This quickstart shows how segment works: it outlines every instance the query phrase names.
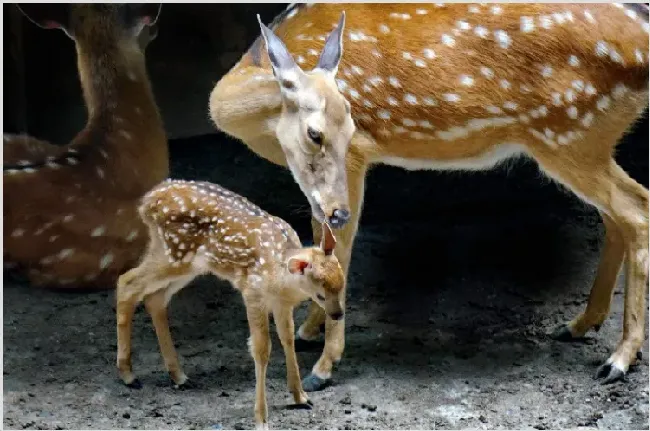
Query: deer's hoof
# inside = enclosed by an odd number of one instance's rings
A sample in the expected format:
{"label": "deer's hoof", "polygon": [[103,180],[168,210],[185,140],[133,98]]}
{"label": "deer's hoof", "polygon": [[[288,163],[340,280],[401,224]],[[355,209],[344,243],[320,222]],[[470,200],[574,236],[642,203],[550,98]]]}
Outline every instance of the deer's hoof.
{"label": "deer's hoof", "polygon": [[596,373],[596,379],[602,379],[600,384],[608,384],[613,383],[617,381],[625,381],[626,373],[622,370],[612,363],[604,362],[598,369]]}
{"label": "deer's hoof", "polygon": [[332,382],[331,379],[324,379],[319,377],[312,373],[308,376],[302,380],[303,389],[307,392],[312,392],[319,391],[331,385]]}
{"label": "deer's hoof", "polygon": [[308,399],[305,403],[298,403],[290,405],[287,408],[290,410],[311,410],[313,407],[313,403],[312,401]]}
{"label": "deer's hoof", "polygon": [[182,383],[174,383],[174,389],[182,391],[187,390],[197,389],[198,386],[192,381],[186,378]]}
{"label": "deer's hoof", "polygon": [[126,386],[131,389],[141,389],[143,385],[139,379],[135,378],[129,383],[125,383],[125,387]]}
{"label": "deer's hoof", "polygon": [[553,340],[565,342],[575,341],[580,338],[574,337],[572,333],[567,324],[562,324],[554,329],[550,335],[550,338],[555,339]]}

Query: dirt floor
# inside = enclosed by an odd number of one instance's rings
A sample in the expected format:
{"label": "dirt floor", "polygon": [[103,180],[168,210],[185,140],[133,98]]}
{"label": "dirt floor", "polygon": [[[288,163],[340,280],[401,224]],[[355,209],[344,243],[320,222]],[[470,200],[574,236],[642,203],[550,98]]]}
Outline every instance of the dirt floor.
{"label": "dirt floor", "polygon": [[[513,163],[507,168],[471,176],[457,174],[411,173],[391,168],[378,168],[369,175],[365,213],[353,255],[348,300],[346,352],[335,372],[333,386],[310,395],[315,407],[310,411],[286,409],[292,400],[286,388],[284,357],[275,333],[268,383],[271,429],[520,429],[531,428],[648,429],[648,342],[643,345],[643,359],[624,382],[603,386],[594,377],[597,366],[606,359],[622,334],[622,274],[619,280],[611,315],[601,330],[576,343],[561,343],[548,338],[549,331],[583,310],[593,280],[602,240],[602,227],[597,213],[540,177],[532,163]],[[65,294],[31,289],[5,279],[4,296],[3,420],[5,428],[48,429],[78,428],[91,429],[250,429],[253,425],[254,367],[246,345],[248,334],[243,305],[237,292],[215,279],[205,277],[177,295],[171,305],[172,331],[187,373],[197,387],[183,392],[173,389],[163,368],[153,329],[143,308],[138,311],[134,327],[134,368],[144,386],[139,391],[126,388],[118,381],[115,365],[116,350],[113,292]],[[310,241],[307,203],[287,172],[255,157],[241,145],[213,135],[172,143],[174,176],[220,182],[294,224],[305,242]],[[318,348],[298,354],[304,377],[321,353]],[[295,313],[297,324],[303,321],[307,304]],[[647,163],[639,170],[647,177]]]}

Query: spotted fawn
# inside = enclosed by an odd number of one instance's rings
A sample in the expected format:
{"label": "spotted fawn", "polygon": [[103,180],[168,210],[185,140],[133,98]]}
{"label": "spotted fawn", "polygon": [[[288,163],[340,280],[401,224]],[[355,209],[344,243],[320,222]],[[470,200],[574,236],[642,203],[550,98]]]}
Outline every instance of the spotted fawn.
{"label": "spotted fawn", "polygon": [[269,313],[273,313],[275,326],[285,351],[288,385],[296,403],[307,407],[311,404],[302,387],[294,346],[293,308],[310,297],[334,320],[342,319],[345,276],[333,252],[336,242],[327,224],[323,225],[324,235],[319,247],[302,247],[297,234],[286,221],[269,214],[243,197],[214,184],[203,182],[167,180],[146,194],[139,208],[140,215],[149,232],[150,243],[140,265],[120,276],[117,286],[117,329],[118,337],[117,366],[123,382],[130,386],[140,386],[131,369],[131,324],[136,305],[143,300],[155,328],[165,365],[174,383],[179,386],[186,384],[187,378],[180,366],[168,326],[167,305],[172,296],[200,274],[209,273],[229,282],[242,293],[250,329],[250,350],[255,362],[256,382],[255,420],[258,427],[267,428],[267,412],[265,380],[271,345],[269,334]]}

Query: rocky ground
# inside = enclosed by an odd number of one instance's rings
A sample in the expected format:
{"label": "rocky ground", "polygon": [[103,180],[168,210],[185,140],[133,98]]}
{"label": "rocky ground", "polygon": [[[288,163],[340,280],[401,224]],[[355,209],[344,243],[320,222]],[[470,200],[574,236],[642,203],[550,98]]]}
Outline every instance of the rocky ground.
{"label": "rocky ground", "polygon": [[[277,429],[488,429],[559,428],[648,429],[648,342],[643,345],[644,358],[624,382],[603,386],[593,379],[596,369],[615,346],[622,332],[623,276],[619,278],[611,315],[599,333],[591,333],[582,342],[562,343],[549,339],[548,332],[583,309],[593,280],[602,241],[602,228],[598,214],[541,177],[532,163],[513,163],[509,167],[477,175],[414,173],[384,167],[374,170],[369,177],[365,212],[354,251],[349,288],[346,352],[334,375],[334,385],[311,395],[315,407],[310,411],[286,409],[292,400],[286,389],[284,355],[275,334],[268,380],[270,427]],[[3,317],[4,338],[3,379],[4,428],[47,429],[79,428],[92,429],[136,428],[141,429],[241,429],[253,427],[254,367],[246,346],[247,328],[243,306],[238,294],[224,283],[205,277],[177,295],[171,305],[171,326],[186,372],[198,387],[181,392],[172,388],[163,367],[153,330],[144,309],[138,311],[134,325],[134,367],[145,387],[132,391],[119,383],[114,365],[116,350],[113,292],[66,294],[32,289],[5,279]],[[239,144],[214,135],[171,143],[175,176],[220,182],[294,224],[305,242],[309,240],[308,205],[287,172],[260,159]],[[628,168],[637,172],[647,186],[647,134],[644,152]],[[299,353],[302,375],[306,375],[320,354],[318,349]],[[304,320],[305,306],[297,311],[296,322]]]}

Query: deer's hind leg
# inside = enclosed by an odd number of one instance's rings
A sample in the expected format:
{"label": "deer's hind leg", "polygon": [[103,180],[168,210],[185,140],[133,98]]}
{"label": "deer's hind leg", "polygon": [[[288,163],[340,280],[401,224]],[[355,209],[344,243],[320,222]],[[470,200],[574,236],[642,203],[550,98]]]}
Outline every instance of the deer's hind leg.
{"label": "deer's hind leg", "polygon": [[561,325],[553,332],[552,337],[559,341],[570,341],[582,338],[590,329],[599,330],[609,314],[613,293],[616,286],[617,277],[625,255],[625,248],[622,234],[613,219],[604,212],[600,211],[605,229],[605,237],[597,273],[589,296],[588,303],[585,310],[570,322]]}
{"label": "deer's hind leg", "polygon": [[[598,370],[597,375],[606,383],[621,379],[635,361],[644,339],[644,332],[648,275],[648,191],[636,182],[610,157],[599,157],[595,154],[581,154],[576,168],[567,163],[567,159],[555,159],[562,156],[558,154],[554,156],[544,155],[537,158],[542,168],[576,193],[608,215],[618,228],[623,245],[627,273],[625,291],[623,333],[615,351]],[[595,297],[609,298],[614,270],[619,265],[620,253],[611,244],[608,251],[601,258],[607,261],[600,264],[599,273],[600,283],[594,286],[599,289],[591,294]],[[599,305],[590,308],[595,311],[590,316],[601,314],[605,307],[609,308],[609,299],[602,299]],[[616,241],[615,236],[610,236],[609,241]]]}
{"label": "deer's hind leg", "polygon": [[194,278],[193,276],[180,276],[168,282],[166,288],[157,291],[145,297],[144,301],[146,309],[151,318],[157,337],[160,350],[164,361],[165,367],[176,387],[182,389],[190,387],[188,379],[181,367],[171,334],[169,326],[168,313],[167,305],[173,294],[180,290]]}

